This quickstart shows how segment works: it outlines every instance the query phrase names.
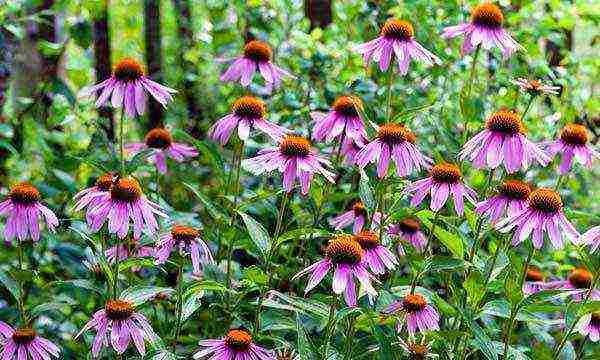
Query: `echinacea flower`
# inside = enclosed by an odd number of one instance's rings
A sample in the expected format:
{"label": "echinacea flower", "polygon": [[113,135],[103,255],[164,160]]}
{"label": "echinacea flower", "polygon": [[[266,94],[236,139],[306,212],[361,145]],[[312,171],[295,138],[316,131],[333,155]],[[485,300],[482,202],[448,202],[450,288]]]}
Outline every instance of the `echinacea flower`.
{"label": "echinacea flower", "polygon": [[417,342],[412,340],[405,341],[401,338],[399,338],[399,344],[404,352],[408,359],[417,360],[425,360],[427,359],[438,358],[438,355],[431,352],[431,344],[425,343],[423,337],[421,342]]}
{"label": "echinacea flower", "polygon": [[161,236],[156,245],[155,255],[156,259],[155,264],[163,264],[169,257],[172,251],[176,248],[182,254],[189,254],[191,258],[193,269],[195,274],[201,273],[201,264],[205,264],[214,263],[211,253],[206,243],[202,239],[198,230],[192,227],[183,225],[173,225],[171,231]]}
{"label": "echinacea flower", "polygon": [[97,178],[94,186],[85,189],[78,192],[74,197],[75,202],[74,211],[79,211],[87,207],[86,214],[86,220],[89,225],[93,221],[90,215],[93,209],[102,202],[101,200],[105,195],[110,193],[110,189],[113,183],[117,178],[113,173],[106,173]]}
{"label": "echinacea flower", "polygon": [[247,86],[251,83],[254,73],[258,71],[261,75],[266,83],[270,86],[278,87],[281,83],[283,77],[296,78],[291,73],[277,66],[272,63],[272,49],[267,43],[256,40],[252,40],[245,44],[242,56],[234,59],[232,64],[220,78],[221,81],[239,81],[243,86]]}
{"label": "echinacea flower", "polygon": [[573,291],[571,295],[578,302],[582,300],[590,292],[589,296],[590,300],[595,301],[600,300],[600,289],[596,288],[592,289],[593,281],[593,276],[591,272],[584,268],[577,268],[571,272],[566,280],[560,280],[547,282],[544,289],[555,290],[562,290]]}
{"label": "echinacea flower", "polygon": [[543,274],[537,269],[532,267],[528,267],[527,272],[526,270],[525,280],[522,287],[522,290],[525,295],[530,295],[541,291],[545,289],[546,285]]}
{"label": "echinacea flower", "polygon": [[220,339],[202,340],[199,344],[203,349],[193,355],[193,359],[206,359],[217,360],[276,360],[275,353],[257,345],[253,341],[252,336],[248,331],[241,329],[235,329],[229,331],[225,337]]}
{"label": "echinacea flower", "polygon": [[377,173],[379,178],[383,178],[387,175],[390,159],[395,162],[397,176],[404,177],[409,175],[414,172],[418,172],[422,168],[429,168],[433,160],[421,154],[415,145],[416,135],[402,124],[389,123],[384,125],[378,126],[376,139],[362,148],[356,156],[356,163],[362,170],[369,162],[377,162]]}
{"label": "echinacea flower", "polygon": [[33,360],[50,360],[52,356],[59,359],[61,350],[53,343],[46,339],[39,336],[33,328],[22,328],[14,329],[9,325],[0,320],[0,343],[2,360],[26,360],[30,358]]}
{"label": "echinacea flower", "polygon": [[557,95],[560,88],[559,86],[555,86],[549,85],[543,83],[539,80],[535,79],[532,80],[523,78],[517,78],[516,80],[510,81],[519,87],[521,91],[526,93],[532,96],[539,96],[545,94],[552,94]]}
{"label": "echinacea flower", "polygon": [[485,2],[474,7],[471,14],[471,21],[454,26],[446,27],[443,31],[442,37],[448,39],[461,35],[465,36],[461,52],[464,55],[470,53],[479,45],[485,49],[490,50],[494,47],[499,48],[506,59],[508,57],[518,50],[523,49],[508,33],[503,27],[504,17],[499,7],[489,2]]}
{"label": "echinacea flower", "polygon": [[333,140],[341,137],[351,139],[359,146],[363,146],[367,136],[364,125],[359,113],[359,109],[363,107],[362,102],[358,97],[350,95],[345,95],[337,98],[333,104],[331,111],[325,114],[318,112],[313,112],[310,114],[315,123],[313,131],[313,140],[330,142]]}
{"label": "echinacea flower", "polygon": [[292,135],[288,135],[280,141],[278,146],[264,149],[260,151],[256,157],[244,160],[242,164],[245,169],[257,176],[266,172],[270,172],[276,170],[283,174],[283,186],[286,192],[291,192],[296,178],[298,178],[301,185],[301,191],[303,195],[308,194],[310,183],[315,173],[319,173],[324,176],[327,180],[333,183],[335,175],[323,166],[329,166],[329,161],[317,155],[316,151],[312,149],[309,141],[303,137]]}
{"label": "echinacea flower", "polygon": [[551,158],[560,153],[562,157],[559,169],[561,175],[568,173],[571,168],[573,161],[573,157],[579,164],[591,169],[593,160],[600,158],[600,154],[588,144],[589,136],[585,126],[578,124],[566,124],[561,131],[559,139],[546,144],[546,151]]}
{"label": "echinacea flower", "polygon": [[152,235],[158,230],[158,224],[154,215],[165,217],[168,216],[160,211],[159,205],[147,199],[143,193],[139,184],[134,178],[129,177],[125,178],[120,178],[113,183],[108,193],[102,195],[98,204],[90,211],[89,216],[92,222],[87,224],[93,232],[98,232],[102,227],[105,221],[108,219],[108,231],[115,234],[122,239],[126,236],[129,230],[130,219],[133,223],[133,236],[136,240],[140,238],[142,232]]}
{"label": "echinacea flower", "polygon": [[364,145],[357,145],[352,139],[348,138],[344,138],[341,148],[341,153],[344,158],[344,165],[351,166],[356,165],[356,156],[361,149]]}
{"label": "echinacea flower", "polygon": [[546,232],[554,249],[562,249],[564,245],[563,237],[574,243],[578,240],[579,234],[565,216],[562,210],[563,206],[562,200],[560,194],[553,190],[545,188],[540,188],[531,193],[524,209],[499,221],[495,226],[498,231],[505,233],[516,227],[512,241],[512,245],[516,246],[526,239],[533,233],[532,240],[533,244],[536,249],[542,248],[544,241],[544,232]]}
{"label": "echinacea flower", "polygon": [[[122,261],[126,260],[130,258],[134,258],[153,257],[155,253],[154,247],[139,244],[135,241],[125,241],[127,242],[114,246],[110,247],[105,250],[105,254],[106,258],[109,263],[114,263],[118,258],[118,261]],[[135,271],[139,270],[138,266],[131,269]]]}
{"label": "echinacea flower", "polygon": [[590,252],[593,253],[600,248],[600,226],[597,226],[590,229],[581,236],[578,241],[579,244],[585,244],[590,246]]}
{"label": "echinacea flower", "polygon": [[55,214],[47,207],[40,202],[41,196],[37,188],[27,182],[23,182],[12,186],[6,199],[0,203],[0,216],[8,216],[4,229],[5,244],[10,244],[15,237],[20,241],[24,241],[30,237],[33,241],[38,241],[40,236],[40,218],[44,219],[49,231],[54,232],[59,223]]}
{"label": "echinacea flower", "polygon": [[133,302],[128,300],[120,299],[112,299],[107,301],[104,308],[95,312],[92,317],[84,326],[76,336],[76,339],[87,330],[94,329],[96,334],[92,347],[92,354],[94,358],[98,357],[102,347],[108,347],[109,343],[118,354],[123,354],[129,346],[132,341],[137,350],[142,356],[146,354],[145,347],[145,341],[153,344],[159,339],[153,330],[147,318],[141,313],[136,310]]}
{"label": "echinacea flower", "polygon": [[399,71],[403,76],[408,72],[408,68],[411,60],[416,60],[421,61],[428,65],[439,64],[441,63],[440,59],[425,48],[414,39],[414,29],[412,24],[408,21],[396,19],[389,19],[382,27],[380,31],[380,36],[366,43],[356,46],[354,50],[363,55],[363,59],[367,65],[372,57],[374,61],[379,62],[380,71],[386,71],[391,63],[394,54],[398,62]]}
{"label": "echinacea flower", "polygon": [[457,214],[462,216],[464,212],[464,198],[475,205],[476,197],[476,192],[462,182],[462,174],[460,170],[456,165],[448,163],[441,163],[432,167],[427,178],[419,180],[407,186],[406,192],[414,194],[411,200],[411,206],[415,207],[419,205],[429,192],[431,195],[430,209],[434,211],[440,210],[445,204],[447,199],[452,195],[454,202],[454,208]]}
{"label": "echinacea flower", "polygon": [[519,180],[513,180],[509,179],[500,184],[497,189],[497,194],[487,199],[476,204],[476,212],[489,217],[491,222],[495,222],[505,216],[512,216],[521,211],[526,207],[528,198],[532,190],[529,184]]}
{"label": "echinacea flower", "polygon": [[354,240],[359,243],[363,251],[363,260],[374,274],[379,275],[386,273],[386,268],[391,271],[398,265],[398,261],[394,255],[384,246],[380,242],[378,234],[372,231],[364,230],[354,235]]}
{"label": "echinacea flower", "polygon": [[146,98],[148,93],[165,108],[168,102],[172,101],[172,95],[178,91],[162,85],[149,79],[145,74],[142,65],[134,59],[130,58],[124,58],[116,64],[111,77],[94,86],[87,87],[81,90],[79,96],[89,96],[101,91],[95,103],[96,107],[104,106],[109,100],[114,108],[118,108],[123,106],[127,115],[132,118],[137,115],[144,115],[146,108]]}
{"label": "echinacea flower", "polygon": [[330,220],[330,224],[336,229],[334,230],[340,230],[348,225],[353,224],[353,233],[360,232],[363,228],[368,214],[366,208],[363,203],[359,199],[352,204],[351,209],[337,216]]}
{"label": "echinacea flower", "polygon": [[598,342],[600,339],[600,312],[595,312],[584,315],[580,319],[574,328],[583,336],[588,336],[592,342]]}
{"label": "echinacea flower", "polygon": [[[423,252],[426,248],[428,242],[427,239],[421,230],[420,221],[416,218],[410,217],[402,219],[399,223],[391,225],[389,229],[389,234],[393,236],[398,236],[402,240],[409,242],[418,252]],[[398,250],[399,253],[404,252],[402,248],[402,250]],[[397,245],[401,247],[401,244]]]}
{"label": "echinacea flower", "polygon": [[401,318],[404,318],[409,335],[413,336],[417,332],[422,332],[439,329],[439,315],[436,309],[430,305],[425,297],[419,294],[414,293],[405,295],[403,299],[395,301],[386,307],[383,311],[386,314],[401,315],[396,324],[397,332],[401,332],[402,328],[402,323]]}
{"label": "echinacea flower", "polygon": [[243,96],[234,101],[231,113],[220,119],[211,127],[208,133],[209,137],[223,145],[227,143],[235,127],[237,127],[238,138],[245,142],[249,137],[251,130],[258,129],[275,141],[280,141],[290,131],[286,129],[270,122],[265,119],[266,110],[266,105],[261,99],[251,96]]}
{"label": "echinacea flower", "polygon": [[194,157],[198,156],[198,151],[194,148],[186,144],[174,142],[170,132],[164,128],[154,128],[147,133],[144,142],[125,144],[125,149],[135,155],[135,154],[147,149],[153,150],[153,153],[149,157],[150,160],[155,163],[156,167],[161,174],[165,174],[167,171],[167,166],[166,161],[167,157],[173,159],[178,162],[184,161],[186,157]]}
{"label": "echinacea flower", "polygon": [[344,292],[344,298],[346,303],[349,307],[353,307],[357,305],[356,285],[352,278],[356,278],[368,294],[374,296],[377,294],[371,283],[372,275],[369,273],[363,260],[364,252],[360,245],[349,235],[340,235],[330,239],[325,252],[326,254],[325,258],[304,269],[295,275],[292,279],[293,281],[307,274],[311,274],[305,289],[305,294],[315,288],[323,279],[329,271],[334,270],[332,285],[333,292],[338,295]]}
{"label": "echinacea flower", "polygon": [[550,159],[540,148],[526,137],[526,131],[520,116],[513,111],[507,111],[503,110],[494,113],[486,119],[485,129],[465,143],[459,155],[460,160],[468,159],[473,162],[474,168],[483,168],[486,166],[493,170],[503,163],[507,173],[513,173],[520,169],[526,170],[534,161],[538,163],[542,166],[546,166]]}

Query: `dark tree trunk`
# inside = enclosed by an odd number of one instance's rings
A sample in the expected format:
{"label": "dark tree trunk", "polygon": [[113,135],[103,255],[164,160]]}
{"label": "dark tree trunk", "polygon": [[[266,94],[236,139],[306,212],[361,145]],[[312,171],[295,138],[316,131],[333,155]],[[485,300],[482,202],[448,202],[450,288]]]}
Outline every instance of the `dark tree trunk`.
{"label": "dark tree trunk", "polygon": [[[111,76],[111,60],[110,41],[108,25],[108,1],[104,1],[101,11],[97,13],[93,23],[94,50],[95,60],[95,71],[97,81],[100,81]],[[99,116],[103,119],[102,123],[106,132],[107,136],[110,141],[114,141],[115,139],[113,116],[112,108],[105,106],[98,110]]]}
{"label": "dark tree trunk", "polygon": [[310,22],[310,26],[311,30],[318,27],[323,28],[329,25],[332,21],[332,0],[305,0],[305,15],[309,18]]}
{"label": "dark tree trunk", "polygon": [[[145,52],[148,69],[148,74],[154,81],[162,82],[162,75],[161,71],[162,67],[161,41],[160,12],[160,0],[144,0],[144,11],[145,41],[146,47]],[[161,105],[151,98],[148,105],[149,113],[147,128],[149,130],[158,126],[162,126],[163,110]]]}

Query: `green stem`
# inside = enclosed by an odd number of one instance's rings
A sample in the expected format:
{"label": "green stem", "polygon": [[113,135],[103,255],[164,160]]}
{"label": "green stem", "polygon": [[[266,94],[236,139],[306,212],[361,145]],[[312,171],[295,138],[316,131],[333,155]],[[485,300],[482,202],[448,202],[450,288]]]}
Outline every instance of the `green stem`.
{"label": "green stem", "polygon": [[530,96],[529,100],[523,113],[521,116],[521,118],[524,122],[526,115],[530,109],[531,106],[535,98],[535,96],[531,95],[533,96]]}
{"label": "green stem", "polygon": [[474,54],[473,59],[471,66],[469,78],[461,94],[461,110],[463,118],[464,123],[463,124],[464,130],[463,142],[467,139],[469,135],[468,126],[468,117],[465,110],[465,103],[468,98],[470,98],[476,72],[476,64],[477,64],[481,48],[479,44],[476,49]]}
{"label": "green stem", "polygon": [[[468,260],[472,261],[480,241],[480,237],[483,224],[485,218],[485,214],[481,214],[477,221],[476,232],[473,245],[470,250]],[[484,191],[484,197],[487,197],[487,194],[490,188],[491,183],[494,177],[495,169],[490,169],[488,176],[487,182]],[[469,268],[468,274],[471,272]]]}
{"label": "green stem", "polygon": [[119,252],[120,248],[120,243],[119,239],[117,235],[115,235],[116,242],[115,243],[115,256],[113,274],[114,272],[113,294],[113,298],[117,300],[118,294],[118,280],[119,274],[120,268],[119,270],[120,256]]}
{"label": "green stem", "polygon": [[181,322],[183,303],[183,287],[182,285],[183,281],[182,276],[183,268],[183,264],[179,264],[178,275],[177,299],[176,318],[175,331],[174,342],[174,346],[176,346],[178,340],[180,335],[181,329]]}
{"label": "green stem", "polygon": [[559,176],[555,185],[554,190],[554,191],[558,191],[565,177],[565,175],[559,175]]}
{"label": "green stem", "polygon": [[[333,298],[331,305],[330,303],[330,308],[328,320],[326,327],[326,339],[325,346],[328,347],[331,342],[333,335],[335,331],[335,319],[336,309],[338,305],[339,299],[338,300],[338,295],[334,295]],[[326,356],[325,354],[324,358],[325,360]]]}
{"label": "green stem", "polygon": [[439,217],[439,211],[435,211],[434,216],[432,223],[431,228],[427,236],[428,242],[428,248],[427,250],[430,255],[432,254],[432,246],[433,238],[435,235],[435,229],[437,225],[438,215]]}
{"label": "green stem", "polygon": [[121,176],[124,177],[125,173],[125,164],[124,143],[124,116],[125,112],[124,107],[122,107],[121,114],[119,122],[120,134],[119,138],[120,152],[120,160]]}
{"label": "green stem", "polygon": [[348,320],[348,325],[346,337],[345,342],[344,359],[348,359],[349,360],[351,359],[350,354],[351,356],[352,344],[355,342],[353,341],[355,330],[355,319],[356,318],[352,317]]}
{"label": "green stem", "polygon": [[390,68],[390,73],[388,79],[387,103],[386,118],[388,122],[391,122],[392,108],[392,93],[393,81],[395,77],[395,72],[393,68]]}
{"label": "green stem", "polygon": [[[20,288],[20,295],[17,303],[22,324],[23,328],[24,327],[28,326],[28,319],[27,315],[25,311],[25,285],[23,281],[18,280],[18,284]],[[24,272],[24,265],[23,250],[22,248],[23,244],[19,239],[18,241],[16,249],[18,255],[18,259],[19,267],[18,269],[20,273]],[[19,274],[20,279],[22,274]]]}

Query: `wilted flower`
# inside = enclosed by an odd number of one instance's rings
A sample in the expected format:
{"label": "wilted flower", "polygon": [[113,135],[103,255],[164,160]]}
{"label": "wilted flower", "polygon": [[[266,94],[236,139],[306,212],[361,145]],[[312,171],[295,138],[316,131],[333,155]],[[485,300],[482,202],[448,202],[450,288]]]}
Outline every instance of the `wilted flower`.
{"label": "wilted flower", "polygon": [[500,49],[504,57],[508,57],[517,50],[523,49],[503,28],[504,17],[500,8],[490,2],[486,2],[474,7],[471,14],[471,22],[467,23],[463,23],[455,26],[446,27],[443,31],[442,37],[447,39],[461,35],[465,35],[465,39],[461,51],[463,55],[471,52],[479,45],[488,50],[496,47]]}
{"label": "wilted flower", "polygon": [[364,252],[363,255],[363,260],[369,267],[372,272],[379,275],[385,273],[386,269],[393,270],[398,265],[398,261],[394,255],[387,248],[381,244],[378,234],[372,231],[364,230],[354,235],[354,240],[359,243]]}
{"label": "wilted flower", "polygon": [[595,301],[600,300],[600,289],[592,289],[593,277],[592,273],[586,269],[582,268],[579,268],[572,271],[568,278],[566,280],[550,281],[545,284],[545,289],[572,290],[574,291],[572,295],[576,301],[580,301],[587,295],[588,291],[591,291],[590,296],[590,300]]}
{"label": "wilted flower", "polygon": [[232,64],[220,78],[221,81],[235,81],[239,80],[243,86],[248,86],[252,80],[254,73],[258,71],[268,85],[277,87],[280,85],[282,78],[286,77],[295,78],[291,73],[273,64],[271,60],[272,56],[272,49],[267,43],[257,40],[253,40],[244,45],[243,56],[234,59]]}
{"label": "wilted flower", "polygon": [[201,264],[214,263],[211,253],[206,243],[200,237],[200,232],[192,227],[181,225],[174,225],[169,233],[162,235],[156,245],[155,255],[156,259],[155,264],[162,264],[167,260],[174,248],[179,250],[180,254],[190,254],[192,262],[194,273],[198,275],[201,271]]}
{"label": "wilted flower", "polygon": [[377,174],[381,179],[387,175],[390,159],[394,160],[396,167],[396,174],[400,177],[404,177],[421,170],[421,168],[429,168],[433,160],[421,154],[415,145],[416,137],[413,132],[403,125],[393,123],[389,123],[378,127],[377,138],[367,145],[357,154],[355,159],[356,163],[361,169],[371,162],[377,162]]}
{"label": "wilted flower", "polygon": [[117,178],[113,173],[107,173],[98,177],[94,186],[85,189],[78,192],[74,197],[75,202],[74,211],[79,211],[87,207],[86,216],[86,220],[89,225],[94,221],[90,215],[93,209],[102,202],[102,199],[105,195],[110,193],[110,189],[113,183]]}
{"label": "wilted flower", "polygon": [[476,208],[477,213],[488,216],[491,222],[495,222],[504,216],[512,216],[522,211],[527,205],[527,200],[532,190],[530,185],[520,180],[504,180],[497,190],[497,194],[488,199],[481,202],[477,203]]}
{"label": "wilted flower", "polygon": [[511,82],[518,86],[522,92],[528,93],[532,96],[538,96],[544,94],[558,94],[559,86],[555,86],[543,84],[540,80],[535,79],[531,80],[523,78],[519,78]]}
{"label": "wilted flower", "polygon": [[[402,300],[397,300],[385,308],[383,312],[387,314],[400,314],[404,319],[406,323],[408,333],[412,336],[417,332],[422,332],[439,329],[439,315],[435,308],[429,304],[426,298],[419,294],[406,294]],[[402,322],[398,318],[397,325],[397,332],[401,332],[402,328]]]}
{"label": "wilted flower", "polygon": [[14,329],[9,325],[0,320],[0,341],[2,360],[26,360],[29,358],[36,360],[40,359],[49,360],[53,357],[59,358],[61,350],[55,344],[46,339],[39,336],[33,328],[24,328]]}
{"label": "wilted flower", "polygon": [[195,157],[198,155],[198,151],[194,148],[186,144],[174,142],[170,133],[167,129],[161,128],[154,128],[147,133],[145,137],[145,142],[141,143],[130,143],[125,145],[125,149],[135,155],[135,154],[147,149],[155,150],[149,157],[150,160],[155,163],[156,167],[161,174],[165,174],[167,170],[166,158],[168,157],[173,159],[178,162],[184,161],[186,157]]}
{"label": "wilted flower", "polygon": [[313,138],[318,141],[324,141],[329,142],[340,137],[350,139],[360,146],[364,145],[367,136],[364,125],[359,113],[359,109],[363,107],[362,102],[357,96],[348,96],[344,95],[337,98],[333,104],[331,111],[326,114],[318,112],[312,112],[311,116],[315,122],[313,133]]}
{"label": "wilted flower", "polygon": [[353,204],[350,210],[347,211],[330,220],[330,224],[337,230],[340,230],[345,227],[353,223],[353,233],[360,232],[363,228],[368,214],[365,206],[360,200],[356,200]]}
{"label": "wilted flower", "polygon": [[297,177],[301,185],[301,191],[303,195],[308,194],[310,183],[314,174],[319,173],[324,176],[327,180],[333,183],[335,175],[324,167],[330,165],[329,161],[318,156],[315,150],[311,149],[311,145],[309,141],[303,137],[292,135],[288,135],[280,141],[278,146],[261,150],[256,157],[244,160],[242,164],[245,169],[257,176],[267,172],[277,170],[283,174],[283,186],[287,193],[292,191],[295,180]]}
{"label": "wilted flower", "polygon": [[515,227],[517,228],[513,235],[512,244],[515,246],[525,240],[533,233],[532,240],[533,244],[536,249],[542,248],[543,244],[543,233],[547,233],[553,248],[558,249],[562,249],[564,245],[563,238],[564,237],[574,243],[578,240],[579,234],[565,216],[562,210],[563,206],[562,200],[560,196],[556,191],[545,188],[541,188],[532,192],[528,198],[527,205],[523,210],[518,212],[499,221],[496,225],[496,229],[501,232],[506,233]]}
{"label": "wilted flower", "polygon": [[529,295],[544,290],[546,285],[543,274],[537,269],[532,267],[528,267],[527,272],[526,270],[525,280],[523,284],[522,290],[525,295]]}
{"label": "wilted flower", "polygon": [[365,262],[363,260],[364,252],[359,244],[350,235],[340,235],[330,239],[326,251],[326,257],[296,274],[291,280],[295,280],[307,274],[310,274],[310,278],[305,289],[305,294],[314,288],[320,283],[330,270],[334,270],[332,286],[333,292],[336,294],[344,293],[344,297],[347,305],[354,308],[357,304],[356,286],[353,277],[357,279],[363,287],[367,293],[373,296],[377,294],[371,283],[372,275],[367,271]]}
{"label": "wilted flower", "polygon": [[410,340],[405,342],[403,339],[399,338],[399,342],[400,346],[407,356],[408,359],[415,360],[424,360],[432,358],[438,358],[439,355],[431,353],[431,344],[424,343],[424,337],[422,342],[417,342]]}
{"label": "wilted flower", "polygon": [[574,159],[583,166],[591,169],[593,160],[600,158],[600,154],[588,144],[589,138],[586,127],[579,124],[566,124],[560,132],[560,138],[552,142],[546,143],[548,156],[553,157],[560,153],[562,157],[559,169],[559,174],[566,174],[571,168]]}
{"label": "wilted flower", "polygon": [[130,117],[135,117],[136,113],[140,115],[144,114],[146,107],[146,92],[151,94],[152,97],[162,105],[166,107],[167,102],[172,101],[172,94],[178,91],[164,86],[153,81],[146,77],[142,66],[139,62],[131,58],[125,58],[118,62],[115,66],[111,77],[94,86],[87,87],[81,90],[80,96],[89,96],[101,90],[101,92],[96,102],[96,107],[101,107],[110,100],[113,107],[117,108],[124,106],[126,114]]}
{"label": "wilted flower", "polygon": [[598,342],[600,339],[600,312],[595,312],[584,315],[578,322],[574,328],[583,336],[588,336],[592,342]]}
{"label": "wilted flower", "polygon": [[[420,221],[416,218],[408,217],[401,220],[398,224],[394,224],[390,226],[388,233],[391,235],[400,237],[400,239],[408,242],[419,252],[423,252],[426,247],[428,242],[427,239],[421,230]],[[404,250],[399,249],[398,252],[403,254]],[[397,245],[401,247],[401,244]]]}
{"label": "wilted flower", "polygon": [[236,99],[232,106],[232,113],[225,116],[218,120],[210,129],[208,134],[210,138],[224,145],[228,142],[233,130],[237,126],[238,137],[243,141],[247,141],[251,130],[258,129],[275,141],[280,141],[290,131],[286,129],[270,122],[265,119],[266,109],[266,105],[261,99],[251,96],[244,96]]}
{"label": "wilted flower", "polygon": [[205,359],[211,356],[210,360],[239,360],[244,359],[251,360],[276,360],[274,352],[266,349],[257,345],[253,341],[252,336],[248,331],[239,329],[230,330],[224,338],[218,339],[200,341],[199,345],[204,348],[193,355],[193,359]]}
{"label": "wilted flower", "polygon": [[393,53],[398,61],[399,70],[402,75],[406,75],[411,60],[416,60],[421,61],[428,65],[439,64],[441,63],[440,59],[414,40],[414,29],[412,24],[408,21],[395,19],[390,19],[381,27],[380,36],[366,43],[357,46],[353,49],[363,55],[364,61],[368,64],[372,57],[374,61],[379,62],[380,71],[386,71],[391,63]]}
{"label": "wilted flower", "polygon": [[486,121],[486,129],[482,131],[466,142],[458,156],[462,160],[467,158],[473,162],[474,167],[481,168],[487,166],[493,170],[503,163],[505,168],[508,173],[512,173],[520,169],[526,170],[532,162],[537,162],[543,166],[547,165],[550,159],[539,147],[528,139],[525,135],[526,132],[520,116],[513,111],[503,111],[494,112]]}
{"label": "wilted flower", "polygon": [[431,210],[436,211],[440,210],[444,205],[450,194],[452,194],[454,201],[454,207],[457,214],[461,216],[464,212],[464,198],[474,204],[476,200],[476,192],[462,182],[462,174],[460,170],[456,165],[448,163],[441,163],[432,167],[427,178],[417,181],[407,186],[406,192],[414,194],[411,200],[411,206],[415,207],[419,205],[428,193],[431,193],[431,201],[430,206]]}
{"label": "wilted flower", "polygon": [[581,236],[578,241],[579,244],[585,244],[591,246],[589,247],[592,254],[600,248],[600,226],[597,226],[590,229]]}
{"label": "wilted flower", "polygon": [[41,196],[37,188],[28,183],[24,182],[12,186],[6,199],[0,203],[0,216],[7,216],[7,220],[4,228],[4,233],[5,243],[10,244],[15,237],[20,241],[24,241],[30,237],[33,241],[38,241],[40,236],[40,228],[39,226],[40,218],[44,219],[50,232],[54,232],[59,223],[55,214],[47,207],[40,202]]}

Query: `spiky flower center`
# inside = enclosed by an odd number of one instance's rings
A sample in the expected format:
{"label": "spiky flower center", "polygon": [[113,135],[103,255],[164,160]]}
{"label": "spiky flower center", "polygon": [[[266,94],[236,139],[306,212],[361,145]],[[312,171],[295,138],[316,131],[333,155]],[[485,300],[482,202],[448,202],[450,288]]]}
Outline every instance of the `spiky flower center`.
{"label": "spiky flower center", "polygon": [[377,136],[381,141],[391,146],[394,145],[399,144],[406,141],[411,143],[415,143],[416,137],[412,131],[411,131],[403,125],[393,123],[389,123],[381,126],[379,128]]}
{"label": "spiky flower center", "polygon": [[352,236],[348,235],[341,235],[333,238],[329,241],[326,251],[326,255],[335,263],[350,264],[358,264],[362,259],[363,251],[359,243],[354,240]]}
{"label": "spiky flower center", "polygon": [[520,117],[513,111],[509,111],[504,110],[493,113],[487,120],[486,123],[486,128],[491,131],[500,132],[507,135],[513,135],[519,133],[524,133],[525,129]]}
{"label": "spiky flower center", "polygon": [[307,157],[310,153],[310,148],[311,144],[307,139],[302,137],[293,135],[289,135],[282,140],[279,146],[281,153],[287,156],[302,157]]}
{"label": "spiky flower center", "polygon": [[9,195],[10,199],[14,202],[25,205],[32,204],[39,201],[41,198],[40,194],[36,187],[35,187],[29,183],[24,182],[14,185],[11,189]]}
{"label": "spiky flower center", "polygon": [[136,179],[130,178],[120,178],[115,182],[111,188],[111,199],[128,202],[134,202],[138,200],[141,196],[142,192],[141,188],[139,184]]}
{"label": "spiky flower center", "polygon": [[529,197],[529,205],[534,209],[546,213],[550,214],[555,213],[561,210],[563,205],[560,195],[556,191],[549,189],[545,188],[541,188],[532,192]]}
{"label": "spiky flower center", "polygon": [[106,302],[105,307],[105,311],[108,318],[115,321],[129,319],[133,315],[134,311],[133,303],[124,300],[116,299],[111,299]]}
{"label": "spiky flower center", "polygon": [[600,312],[594,312],[596,313],[592,313],[590,321],[591,325],[595,327],[596,328],[600,328]]}
{"label": "spiky flower center", "polygon": [[425,345],[417,343],[410,343],[409,342],[408,347],[411,357],[410,359],[415,360],[422,360],[426,359],[426,357],[429,351],[428,347]]}
{"label": "spiky flower center", "polygon": [[232,107],[232,111],[238,116],[244,118],[254,119],[263,118],[266,112],[266,106],[264,102],[258,98],[251,96],[244,96],[239,98],[233,103]]}
{"label": "spiky flower center", "polygon": [[359,243],[363,250],[367,250],[376,248],[379,244],[379,237],[374,231],[363,230],[354,236],[355,241]]}
{"label": "spiky flower center", "polygon": [[499,7],[489,2],[478,5],[472,11],[472,22],[477,25],[489,28],[494,29],[501,27],[503,23],[504,18],[502,12]]}
{"label": "spiky flower center", "polygon": [[586,144],[589,139],[587,130],[585,126],[578,124],[567,124],[562,128],[560,135],[561,140],[568,144],[578,146],[582,146]]}
{"label": "spiky flower center", "polygon": [[592,274],[588,270],[584,269],[575,269],[570,275],[568,279],[573,286],[578,289],[588,289],[591,287],[593,278]]}
{"label": "spiky flower center", "polygon": [[430,175],[436,183],[448,183],[450,184],[455,183],[461,180],[462,176],[460,169],[456,165],[448,163],[440,163],[432,167],[430,171]]}
{"label": "spiky flower center", "polygon": [[365,206],[362,201],[357,201],[353,204],[352,209],[354,212],[355,216],[361,216],[366,217],[367,215],[367,211]]}
{"label": "spiky flower center", "polygon": [[257,62],[267,62],[271,60],[272,52],[271,47],[267,43],[257,40],[253,40],[249,42],[244,46],[244,57],[248,58]]}
{"label": "spiky flower center", "polygon": [[401,40],[407,40],[411,39],[414,35],[414,29],[411,23],[407,21],[395,19],[390,19],[382,26],[381,31],[381,35],[385,37],[390,39]]}
{"label": "spiky flower center", "polygon": [[542,273],[537,269],[533,268],[528,268],[527,272],[526,273],[526,280],[536,282],[543,281],[544,278]]}
{"label": "spiky flower center", "polygon": [[104,191],[109,191],[115,179],[113,174],[111,173],[106,173],[97,178],[95,185],[99,190]]}
{"label": "spiky flower center", "polygon": [[163,150],[169,148],[171,145],[173,140],[171,135],[169,131],[163,128],[155,128],[151,130],[146,134],[145,141],[146,145],[150,148]]}
{"label": "spiky flower center", "polygon": [[113,71],[114,75],[118,80],[125,81],[135,81],[144,76],[144,70],[142,65],[136,60],[132,58],[124,58],[116,64]]}
{"label": "spiky flower center", "polygon": [[543,85],[541,81],[536,79],[531,79],[533,80],[527,80],[525,86],[526,91],[531,95],[539,95],[542,91],[542,85]]}
{"label": "spiky flower center", "polygon": [[406,233],[413,234],[420,230],[420,222],[415,218],[405,218],[399,222],[399,229]]}
{"label": "spiky flower center", "polygon": [[411,313],[422,311],[427,305],[427,301],[422,295],[418,294],[409,294],[404,297],[402,304],[403,304],[403,308],[406,312]]}
{"label": "spiky flower center", "polygon": [[36,332],[33,329],[29,328],[22,328],[14,331],[13,336],[12,334],[12,339],[16,344],[20,345],[24,345],[28,344],[34,340],[36,336]]}
{"label": "spiky flower center", "polygon": [[505,180],[498,188],[499,193],[507,197],[512,200],[526,200],[531,193],[531,189],[530,185],[522,181],[518,180]]}
{"label": "spiky flower center", "polygon": [[247,331],[239,329],[234,330],[230,330],[227,334],[225,339],[225,343],[227,347],[236,351],[242,352],[248,350],[252,342],[252,336]]}
{"label": "spiky flower center", "polygon": [[348,96],[344,95],[337,98],[333,104],[333,108],[336,112],[340,113],[344,116],[349,117],[358,117],[358,109],[362,107],[362,102],[358,97],[352,96]]}
{"label": "spiky flower center", "polygon": [[188,226],[180,225],[174,225],[171,230],[171,235],[176,241],[185,243],[189,243],[195,240],[199,235],[199,231],[194,228]]}

